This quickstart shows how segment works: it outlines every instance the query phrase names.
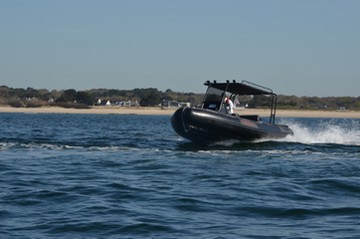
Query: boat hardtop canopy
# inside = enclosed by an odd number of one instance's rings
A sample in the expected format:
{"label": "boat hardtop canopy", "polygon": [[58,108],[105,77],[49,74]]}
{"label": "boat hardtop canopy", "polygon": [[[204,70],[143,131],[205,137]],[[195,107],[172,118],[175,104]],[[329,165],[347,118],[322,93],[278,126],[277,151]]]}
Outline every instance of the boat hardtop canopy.
{"label": "boat hardtop canopy", "polygon": [[245,80],[239,83],[234,80],[232,82],[228,81],[224,83],[219,83],[215,81],[213,82],[207,81],[203,84],[209,87],[215,88],[225,92],[228,92],[233,94],[242,95],[275,95],[272,90],[266,87],[261,86]]}

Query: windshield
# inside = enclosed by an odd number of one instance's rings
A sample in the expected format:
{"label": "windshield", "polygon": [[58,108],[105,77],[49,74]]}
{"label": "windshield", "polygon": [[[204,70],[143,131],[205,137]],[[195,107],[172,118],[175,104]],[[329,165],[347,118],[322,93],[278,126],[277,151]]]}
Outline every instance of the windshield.
{"label": "windshield", "polygon": [[203,108],[205,109],[209,109],[218,111],[220,108],[223,97],[223,91],[215,88],[209,87],[206,93],[205,98],[203,104]]}

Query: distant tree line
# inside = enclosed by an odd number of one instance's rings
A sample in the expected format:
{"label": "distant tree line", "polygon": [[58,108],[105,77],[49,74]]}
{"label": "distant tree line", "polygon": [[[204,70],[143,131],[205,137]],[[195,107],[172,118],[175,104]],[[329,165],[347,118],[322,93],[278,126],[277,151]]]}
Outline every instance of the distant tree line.
{"label": "distant tree line", "polygon": [[163,92],[155,88],[149,88],[141,89],[137,88],[132,90],[100,89],[94,89],[83,91],[76,91],[75,89],[59,90],[61,91],[55,90],[50,91],[46,89],[35,89],[30,87],[26,89],[20,88],[13,88],[5,86],[0,86],[0,105],[9,105],[13,107],[31,107],[56,106],[78,108],[87,108],[96,105],[99,100],[115,102],[128,101],[138,101],[140,106],[157,106],[164,100],[179,100],[194,103],[201,102],[202,94],[186,93],[177,93],[170,90]]}
{"label": "distant tree line", "polygon": [[[0,104],[15,107],[31,107],[56,106],[78,108],[87,108],[96,105],[99,99],[113,102],[128,101],[135,101],[139,102],[140,106],[157,106],[163,101],[168,101],[189,102],[194,106],[202,104],[203,94],[176,92],[169,89],[163,92],[155,88],[138,88],[131,90],[103,89],[94,89],[82,91],[77,91],[74,89],[60,90],[34,89],[30,87],[26,89],[20,88],[13,88],[5,86],[0,86]],[[340,108],[350,110],[360,110],[360,97],[303,97],[278,95],[278,109],[298,109],[315,110],[319,109],[324,110],[336,110]],[[240,106],[246,106],[250,108],[265,108],[269,107],[269,102],[267,96],[241,96],[239,98]]]}
{"label": "distant tree line", "polygon": [[[294,96],[278,95],[277,100],[277,108],[280,109],[318,110],[340,110],[338,109],[347,110],[360,110],[360,97],[309,97],[305,96],[301,97]],[[249,107],[253,108],[255,107],[264,108],[269,106],[269,102],[266,96],[254,96],[249,102]]]}

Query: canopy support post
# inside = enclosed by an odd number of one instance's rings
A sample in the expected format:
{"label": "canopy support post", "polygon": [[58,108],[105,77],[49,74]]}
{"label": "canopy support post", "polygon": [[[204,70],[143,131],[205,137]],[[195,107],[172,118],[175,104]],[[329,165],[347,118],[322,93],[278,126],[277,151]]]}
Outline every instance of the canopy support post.
{"label": "canopy support post", "polygon": [[270,118],[270,122],[271,124],[275,124],[276,109],[277,107],[277,96],[276,94],[272,94],[271,97],[272,98],[271,101],[271,107]]}

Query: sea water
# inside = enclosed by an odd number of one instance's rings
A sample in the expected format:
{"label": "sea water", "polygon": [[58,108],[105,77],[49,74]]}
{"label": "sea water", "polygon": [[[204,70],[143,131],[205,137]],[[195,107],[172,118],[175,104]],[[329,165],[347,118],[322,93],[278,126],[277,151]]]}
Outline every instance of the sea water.
{"label": "sea water", "polygon": [[360,119],[279,118],[278,123],[288,124],[296,134],[280,140],[266,140],[245,143],[235,142],[225,142],[205,147],[196,146],[175,134],[170,125],[170,116],[103,115],[49,114],[22,114],[0,113],[0,238],[313,238],[360,238]]}

